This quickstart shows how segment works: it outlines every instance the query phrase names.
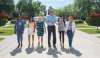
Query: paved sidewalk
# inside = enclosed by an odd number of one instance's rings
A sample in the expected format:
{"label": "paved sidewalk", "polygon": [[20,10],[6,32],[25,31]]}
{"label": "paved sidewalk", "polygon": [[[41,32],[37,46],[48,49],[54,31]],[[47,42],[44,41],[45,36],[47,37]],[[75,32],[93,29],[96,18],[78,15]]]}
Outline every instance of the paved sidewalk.
{"label": "paved sidewalk", "polygon": [[[75,34],[74,40],[73,41],[73,45],[75,49],[73,49],[73,50],[70,54],[68,51],[68,41],[66,36],[65,38],[65,49],[61,50],[59,40],[59,36],[57,33],[57,50],[55,49],[48,49],[47,40],[47,34],[45,34],[44,39],[44,47],[46,48],[42,49],[37,49],[37,37],[35,33],[35,44],[34,42],[35,47],[34,49],[30,48],[27,48],[28,44],[27,37],[27,32],[26,30],[28,29],[26,29],[24,35],[23,46],[22,50],[17,50],[15,49],[17,45],[16,39],[16,35],[13,35],[6,38],[6,39],[1,42],[0,43],[0,58],[100,58],[100,39],[85,33],[77,30]],[[15,55],[13,54],[12,53],[12,52],[16,54]]]}

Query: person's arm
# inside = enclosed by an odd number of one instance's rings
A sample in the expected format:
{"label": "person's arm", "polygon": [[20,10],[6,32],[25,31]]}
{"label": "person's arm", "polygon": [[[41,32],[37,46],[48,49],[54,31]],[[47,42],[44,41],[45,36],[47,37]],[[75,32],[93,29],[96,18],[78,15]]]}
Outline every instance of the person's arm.
{"label": "person's arm", "polygon": [[22,28],[21,29],[23,30],[21,30],[23,34],[25,27],[25,22],[24,21],[20,22],[22,23]]}
{"label": "person's arm", "polygon": [[60,20],[58,20],[58,27],[60,24]]}
{"label": "person's arm", "polygon": [[76,25],[75,27],[75,22],[73,22],[72,26],[72,30],[74,34],[75,33]]}
{"label": "person's arm", "polygon": [[44,19],[46,24],[48,23],[48,19],[46,15]]}
{"label": "person's arm", "polygon": [[35,31],[37,31],[37,20],[35,23]]}
{"label": "person's arm", "polygon": [[65,32],[67,32],[69,23],[67,20],[65,23]]}
{"label": "person's arm", "polygon": [[57,19],[55,15],[55,22],[57,26],[58,24],[58,17]]}
{"label": "person's arm", "polygon": [[57,19],[56,23],[59,27],[60,21],[60,19]]}
{"label": "person's arm", "polygon": [[16,28],[16,22],[14,28],[14,32],[16,35],[16,30],[17,26]]}
{"label": "person's arm", "polygon": [[46,23],[44,21],[44,30],[46,34]]}
{"label": "person's arm", "polygon": [[35,32],[36,26],[36,22],[34,22],[34,31],[32,32]]}

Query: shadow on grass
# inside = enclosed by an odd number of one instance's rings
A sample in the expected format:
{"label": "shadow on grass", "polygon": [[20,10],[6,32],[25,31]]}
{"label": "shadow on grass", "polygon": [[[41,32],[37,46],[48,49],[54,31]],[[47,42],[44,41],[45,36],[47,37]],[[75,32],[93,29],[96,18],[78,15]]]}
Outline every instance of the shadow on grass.
{"label": "shadow on grass", "polygon": [[20,49],[22,48],[17,48],[15,49],[9,53],[13,56],[14,56],[18,54],[19,52],[20,54],[22,50]]}
{"label": "shadow on grass", "polygon": [[51,49],[53,48],[49,48],[47,53],[48,55],[52,55],[53,57],[54,58],[58,58],[58,55],[56,54],[60,54],[61,56],[61,52],[58,51],[57,48]]}

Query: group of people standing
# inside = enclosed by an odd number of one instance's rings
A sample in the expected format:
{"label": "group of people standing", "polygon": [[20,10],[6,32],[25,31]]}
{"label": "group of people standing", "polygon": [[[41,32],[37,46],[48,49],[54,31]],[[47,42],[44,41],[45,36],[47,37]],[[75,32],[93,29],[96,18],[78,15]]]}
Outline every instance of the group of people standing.
{"label": "group of people standing", "polygon": [[[64,18],[63,16],[60,16],[58,20],[57,18],[52,11],[51,13],[50,11],[49,15],[44,18],[43,15],[37,17],[39,18],[37,20],[33,20],[31,17],[28,21],[28,43],[29,41],[28,47],[32,47],[30,46],[34,47],[34,34],[37,29],[38,42],[38,46],[39,48],[43,48],[43,37],[45,32],[46,34],[46,28],[48,32],[47,31],[48,35],[48,47],[51,47],[51,34],[53,37],[53,47],[56,48],[56,28],[57,30],[56,25],[58,25],[59,36],[60,44],[61,47],[64,48],[64,39],[66,34],[68,38],[69,47],[72,48],[73,47],[72,44],[73,38],[75,31],[75,26],[74,17],[72,16],[70,16],[65,19]],[[24,18],[20,18],[16,21],[15,26],[15,32],[17,35],[18,44],[17,48],[21,48],[22,46],[23,36],[25,21],[22,19]],[[47,29],[46,27],[47,24]]]}

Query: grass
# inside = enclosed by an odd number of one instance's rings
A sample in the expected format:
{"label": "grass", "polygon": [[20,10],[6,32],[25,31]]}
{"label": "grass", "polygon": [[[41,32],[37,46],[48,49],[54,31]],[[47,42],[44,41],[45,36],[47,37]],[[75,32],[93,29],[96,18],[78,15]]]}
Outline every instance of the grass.
{"label": "grass", "polygon": [[[5,35],[10,35],[14,34],[14,25],[10,25],[5,27],[0,27],[0,35],[7,36]],[[27,26],[28,25],[25,25],[25,29]]]}
{"label": "grass", "polygon": [[5,38],[0,38],[0,42],[1,41]]}
{"label": "grass", "polygon": [[[14,34],[14,25],[7,25],[9,26],[0,27],[0,36],[6,36]],[[1,41],[5,38],[0,38],[0,42]],[[24,26],[27,27],[27,25]]]}
{"label": "grass", "polygon": [[99,30],[95,29],[78,29],[89,34],[100,34],[100,28]]}
{"label": "grass", "polygon": [[13,28],[15,26],[7,26],[5,27],[1,27],[4,28]]}
{"label": "grass", "polygon": [[[100,29],[98,30],[92,26],[89,26],[89,25],[82,23],[81,24],[76,24],[76,26],[77,28],[80,28],[79,30],[88,33],[88,34],[100,34]],[[84,29],[81,29],[81,28],[84,28]],[[88,27],[89,29],[87,29]],[[86,29],[85,29],[86,28]]]}
{"label": "grass", "polygon": [[[6,36],[14,34],[14,29],[13,31],[14,25],[10,25],[5,27],[0,27],[0,36]],[[1,37],[0,40],[1,41],[4,39],[6,39]]]}
{"label": "grass", "polygon": [[3,28],[13,28],[15,26],[13,25],[8,25],[10,26],[2,27]]}
{"label": "grass", "polygon": [[10,29],[5,28],[1,28],[0,31],[0,35],[4,35],[2,36],[6,35],[10,35],[14,33],[13,30],[13,28],[8,28]]}
{"label": "grass", "polygon": [[93,27],[86,24],[82,23],[80,24],[76,24],[76,27],[79,28],[91,28]]}
{"label": "grass", "polygon": [[5,27],[0,27],[0,36],[12,35],[14,32],[13,31],[14,25],[10,25]]}

